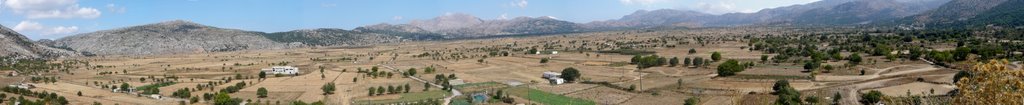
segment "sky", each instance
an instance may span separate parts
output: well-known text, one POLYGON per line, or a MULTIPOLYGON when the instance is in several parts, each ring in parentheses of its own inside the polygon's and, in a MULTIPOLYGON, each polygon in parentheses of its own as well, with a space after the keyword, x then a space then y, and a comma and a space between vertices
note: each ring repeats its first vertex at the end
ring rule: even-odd
POLYGON ((714 14, 733 13, 737 12, 748 13, 755 12, 762 9, 809 3, 818 0, 0 0, 0 25, 10 28, 34 40, 43 39, 55 39, 76 34, 176 20, 185 20, 217 27, 267 32, 279 32, 299 29, 330 28, 352 29, 357 27, 382 23, 402 24, 412 20, 424 20, 450 13, 461 13, 470 14, 485 19, 502 19, 506 18, 551 16, 563 20, 580 23, 616 19, 639 10, 674 9, 683 10, 692 10, 714 14))

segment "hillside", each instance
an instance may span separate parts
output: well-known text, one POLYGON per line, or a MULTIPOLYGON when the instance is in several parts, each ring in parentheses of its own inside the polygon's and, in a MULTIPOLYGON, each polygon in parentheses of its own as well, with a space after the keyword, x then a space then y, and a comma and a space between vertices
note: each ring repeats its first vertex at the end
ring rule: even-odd
POLYGON ((558 33, 573 32, 581 30, 580 25, 575 23, 556 19, 556 18, 546 16, 533 18, 529 17, 519 17, 511 19, 505 19, 485 20, 468 14, 454 13, 452 14, 446 14, 432 19, 424 20, 414 20, 406 24, 398 25, 401 26, 410 26, 414 27, 449 38, 480 37, 486 36, 505 35, 530 34, 541 34, 558 33))
POLYGON ((350 31, 341 29, 323 28, 318 29, 308 29, 283 32, 270 33, 263 36, 277 42, 308 45, 311 46, 323 46, 346 45, 367 45, 379 43, 397 42, 400 38, 396 36, 385 35, 381 34, 360 32, 350 31))
POLYGON ((909 1, 887 0, 862 0, 841 4, 836 6, 811 10, 803 13, 792 19, 792 23, 796 24, 811 25, 817 24, 822 25, 863 24, 867 24, 875 22, 895 19, 913 15, 933 9, 938 6, 949 1, 950 0, 929 0, 909 1))
POLYGON ((231 51, 253 49, 271 49, 286 48, 285 44, 276 42, 264 37, 262 32, 245 31, 234 29, 227 29, 208 26, 181 20, 177 20, 158 23, 124 28, 85 33, 58 39, 54 46, 67 47, 85 53, 89 53, 101 55, 109 55, 113 54, 122 55, 140 55, 163 54, 190 53, 206 52, 231 51))
POLYGON ((982 13, 977 15, 974 19, 966 22, 966 24, 976 26, 986 26, 990 25, 1003 26, 1024 26, 1024 8, 1019 7, 1024 5, 1024 1, 1020 0, 1012 0, 1003 3, 986 11, 982 13))
MULTIPOLYGON (((928 11, 917 15, 905 18, 899 21, 899 23, 908 24, 912 24, 916 26, 934 26, 938 27, 947 26, 960 26, 964 24, 963 22, 974 18, 980 14, 983 14, 993 8, 1003 3, 1012 0, 953 0, 933 10, 928 11)), ((1011 12, 1009 11, 997 11, 1000 12, 1011 12)), ((1011 8, 1020 8, 1018 7, 1008 7, 1011 8)), ((1015 6, 1020 6, 1018 5, 1012 5, 1015 6)))
POLYGON ((35 43, 29 40, 27 37, 4 26, 0 25, 0 46, 2 46, 2 49, 0 49, 0 56, 15 58, 19 59, 38 58, 50 58, 65 57, 76 56, 80 55, 72 51, 67 50, 54 48, 35 43))

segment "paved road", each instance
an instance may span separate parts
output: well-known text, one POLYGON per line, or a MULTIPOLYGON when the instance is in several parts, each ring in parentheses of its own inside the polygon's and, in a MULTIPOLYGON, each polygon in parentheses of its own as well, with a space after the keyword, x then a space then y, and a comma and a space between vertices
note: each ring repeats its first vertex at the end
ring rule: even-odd
MULTIPOLYGON (((455 97, 462 95, 463 94, 459 91, 455 89, 451 89, 452 95, 448 97, 444 98, 444 103, 441 105, 448 105, 450 104, 452 99, 455 97)), ((443 88, 443 86, 433 83, 427 81, 415 76, 406 76, 412 79, 420 82, 427 83, 438 88, 443 88)), ((389 65, 381 64, 377 64, 378 66, 382 66, 395 72, 401 73, 405 73, 397 69, 396 69, 389 65)))

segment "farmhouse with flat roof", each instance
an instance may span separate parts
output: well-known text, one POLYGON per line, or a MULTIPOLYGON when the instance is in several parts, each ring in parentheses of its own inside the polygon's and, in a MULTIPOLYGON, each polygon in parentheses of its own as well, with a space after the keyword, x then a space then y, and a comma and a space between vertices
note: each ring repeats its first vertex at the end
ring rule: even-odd
POLYGON ((272 66, 274 67, 262 69, 261 71, 271 74, 295 74, 299 73, 299 69, 295 67, 289 66, 272 66))

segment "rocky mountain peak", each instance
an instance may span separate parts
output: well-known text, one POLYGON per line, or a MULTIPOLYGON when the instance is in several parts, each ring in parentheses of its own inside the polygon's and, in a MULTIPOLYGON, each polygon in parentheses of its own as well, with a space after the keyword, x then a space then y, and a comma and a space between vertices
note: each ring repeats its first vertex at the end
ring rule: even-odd
POLYGON ((484 20, 474 16, 468 14, 458 13, 450 13, 428 20, 413 20, 408 24, 414 26, 419 27, 425 30, 432 31, 446 30, 464 28, 474 25, 479 24, 484 22, 484 20))

